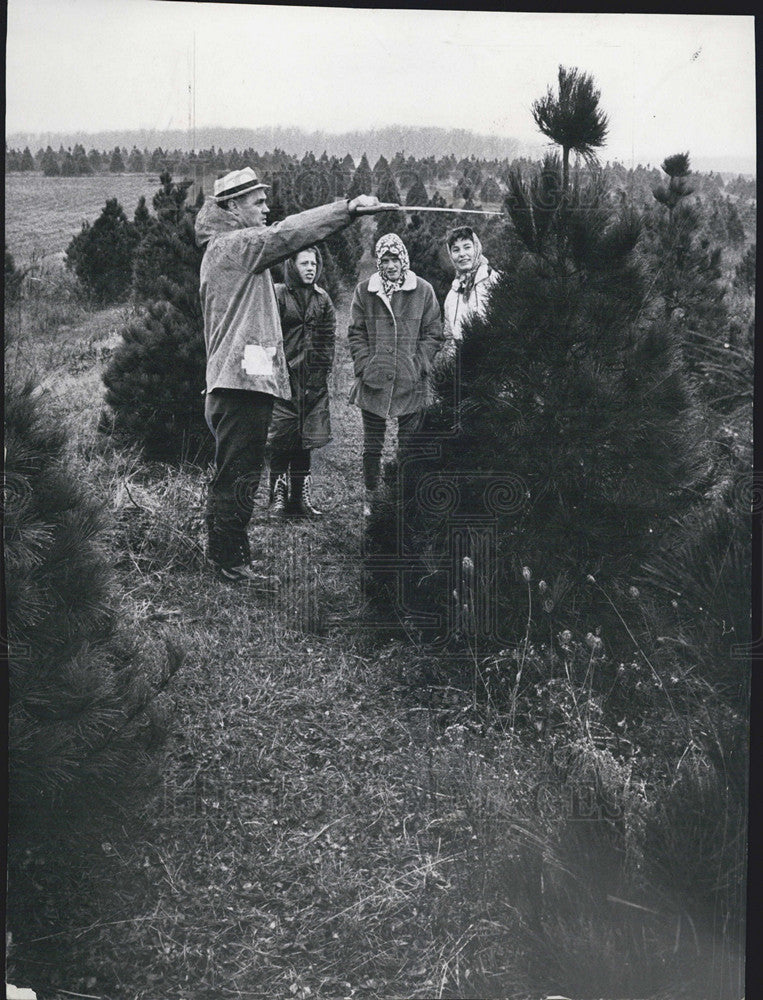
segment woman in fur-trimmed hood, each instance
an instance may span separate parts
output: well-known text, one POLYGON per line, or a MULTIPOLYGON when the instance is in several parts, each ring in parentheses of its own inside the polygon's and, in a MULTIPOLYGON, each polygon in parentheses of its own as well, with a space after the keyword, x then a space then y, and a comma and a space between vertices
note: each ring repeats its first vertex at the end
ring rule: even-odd
MULTIPOLYGON (((407 250, 398 235, 391 233, 382 236, 376 245, 377 272, 356 287, 351 306, 351 320, 348 337, 356 378, 349 400, 361 408, 364 431, 364 479, 367 492, 372 493, 378 487, 386 418, 397 417, 399 450, 404 448, 406 441, 418 428, 429 395, 427 381, 432 362, 442 344, 442 329, 440 309, 432 286, 410 269, 407 250)), ((366 496, 365 510, 370 509, 371 497, 366 496)))
POLYGON ((323 259, 318 247, 312 246, 301 251, 285 263, 285 281, 274 286, 280 314, 284 348, 290 378, 291 400, 275 400, 269 434, 271 515, 317 517, 322 513, 313 506, 311 495, 311 451, 331 441, 328 381, 334 358, 336 318, 333 304, 327 292, 317 284, 323 268, 323 259))

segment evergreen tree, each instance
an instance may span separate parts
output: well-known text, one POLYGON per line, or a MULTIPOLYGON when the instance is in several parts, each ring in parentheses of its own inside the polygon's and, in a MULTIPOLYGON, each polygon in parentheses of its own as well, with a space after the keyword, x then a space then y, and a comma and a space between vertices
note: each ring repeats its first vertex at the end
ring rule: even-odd
POLYGON ((20 170, 20 157, 16 149, 8 150, 6 146, 5 163, 6 172, 15 172, 20 170))
POLYGON ((735 270, 734 285, 742 289, 750 295, 755 291, 756 271, 756 244, 752 244, 747 250, 735 270))
POLYGON ((93 169, 84 148, 81 144, 76 144, 73 151, 74 166, 76 175, 81 176, 92 175, 93 169))
POLYGON ((206 360, 199 292, 199 272, 203 251, 196 246, 194 230, 195 208, 185 204, 191 182, 174 182, 166 171, 152 201, 157 217, 144 219, 145 201, 136 224, 142 238, 134 254, 133 297, 143 307, 138 318, 122 331, 122 340, 111 356, 104 378, 111 416, 103 418, 102 429, 110 431, 117 440, 141 444, 147 457, 170 461, 201 459, 209 455, 210 437, 203 416, 203 405, 200 393, 204 386, 206 360))
POLYGON ((351 200, 361 194, 370 194, 373 189, 373 176, 365 153, 364 153, 353 175, 347 195, 348 199, 351 200))
POLYGON ((502 201, 503 196, 500 188, 494 177, 490 176, 485 181, 479 193, 479 196, 482 203, 498 203, 502 201))
POLYGON ((34 161, 30 150, 27 145, 22 152, 19 165, 19 169, 22 171, 30 171, 34 170, 34 161))
MULTIPOLYGON (((745 242, 745 231, 736 204, 727 196, 724 202, 725 211, 726 219, 725 217, 728 241, 732 246, 738 246, 745 242)), ((22 165, 21 169, 25 169, 22 165)))
POLYGON ((576 68, 568 69, 560 65, 558 73, 558 90, 555 95, 550 87, 545 97, 533 102, 532 114, 538 129, 553 142, 562 147, 563 178, 562 182, 563 190, 567 191, 569 183, 569 155, 572 150, 589 162, 595 161, 595 150, 603 144, 608 131, 608 118, 599 108, 600 92, 595 87, 592 77, 576 68))
POLYGON ((14 827, 25 829, 24 847, 51 848, 51 832, 62 833, 74 818, 94 824, 98 802, 117 803, 135 784, 155 748, 160 731, 158 716, 149 708, 153 695, 146 656, 157 657, 145 642, 142 648, 121 626, 104 535, 103 507, 65 460, 66 431, 40 408, 30 386, 12 384, 5 395, 6 493, 4 532, 6 568, 6 601, 10 662, 10 789, 14 827))
POLYGON ((428 201, 428 195, 425 187, 421 179, 418 176, 409 189, 407 193, 405 202, 406 206, 426 206, 428 201))
POLYGON ((60 170, 61 176, 65 176, 69 177, 78 175, 73 155, 70 151, 66 151, 61 159, 60 170))
POLYGON ((103 160, 100 152, 94 148, 92 148, 87 155, 88 162, 90 165, 92 172, 99 173, 103 167, 103 160))
POLYGON ((527 623, 527 573, 547 580, 546 610, 557 627, 602 621, 613 636, 620 627, 604 593, 618 600, 643 573, 643 565, 671 533, 671 517, 682 511, 696 482, 699 456, 697 415, 670 324, 660 315, 645 322, 649 287, 635 252, 640 220, 629 210, 615 216, 599 180, 564 188, 565 169, 556 156, 547 158, 540 173, 527 182, 517 170, 510 175, 509 212, 524 254, 493 289, 485 317, 471 320, 455 362, 459 392, 453 393, 454 370, 444 369, 437 382, 438 402, 428 411, 421 436, 428 453, 412 452, 388 469, 388 492, 375 509, 368 532, 372 598, 387 619, 392 606, 401 619, 415 610, 440 619, 430 634, 453 638, 463 626, 463 607, 481 620, 482 642, 505 645, 522 637, 527 623))
POLYGON ((54 152, 50 146, 48 146, 43 156, 41 165, 44 176, 56 176, 60 175, 60 170, 57 158, 54 152))
POLYGON ((145 196, 141 196, 136 207, 133 220, 133 223, 140 238, 145 234, 151 222, 151 217, 146 202, 145 196))
POLYGON ((121 151, 117 145, 113 151, 110 158, 109 169, 110 173, 121 173, 125 172, 125 166, 121 151))
POLYGON ((380 186, 387 178, 391 171, 389 163, 384 155, 382 153, 373 168, 372 173, 375 185, 380 186))
MULTIPOLYGON (((403 237, 406 226, 406 214, 400 211, 389 211, 375 215, 375 241, 385 234, 393 232, 403 237)), ((401 204, 401 198, 395 181, 389 171, 383 176, 379 178, 378 197, 382 203, 401 204)))
POLYGON ((149 166, 150 171, 155 172, 160 172, 165 169, 165 165, 166 157, 164 152, 161 147, 156 147, 150 157, 149 166))
POLYGON ((127 218, 122 207, 116 199, 110 199, 92 226, 86 221, 81 230, 71 241, 66 251, 65 265, 74 271, 85 290, 101 305, 123 300, 130 289, 133 253, 137 242, 137 233, 127 218))
POLYGON ((145 169, 143 155, 137 147, 133 147, 129 155, 127 162, 127 171, 133 173, 143 173, 145 169))
POLYGON ((713 381, 705 367, 715 362, 718 348, 724 341, 728 318, 724 300, 725 289, 721 281, 721 249, 710 247, 707 239, 702 237, 699 212, 689 199, 694 190, 689 178, 691 172, 688 152, 667 157, 661 167, 670 180, 653 188, 654 199, 668 210, 650 217, 650 239, 647 248, 654 274, 655 287, 661 296, 665 316, 673 325, 682 345, 685 361, 703 393, 713 393, 713 381))
POLYGON ((181 310, 166 300, 154 300, 143 309, 139 318, 123 329, 121 342, 112 354, 104 378, 106 398, 112 418, 103 417, 100 429, 110 431, 117 441, 141 445, 147 458, 171 462, 187 460, 203 461, 211 456, 210 436, 204 420, 202 391, 204 387, 205 349, 202 329, 191 323, 181 310))

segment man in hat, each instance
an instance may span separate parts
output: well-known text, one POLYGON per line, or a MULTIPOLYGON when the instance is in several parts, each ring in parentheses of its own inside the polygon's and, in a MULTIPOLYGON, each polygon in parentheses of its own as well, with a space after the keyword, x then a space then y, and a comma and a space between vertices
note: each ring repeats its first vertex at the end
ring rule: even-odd
POLYGON ((205 418, 215 439, 215 473, 209 485, 207 508, 208 557, 222 579, 273 589, 279 581, 262 573, 252 559, 247 531, 261 474, 270 419, 275 398, 290 399, 291 391, 283 344, 279 311, 269 268, 349 225, 357 215, 378 211, 379 199, 364 194, 293 215, 270 227, 265 226, 268 211, 265 186, 249 167, 231 172, 214 182, 214 195, 201 207, 195 223, 197 244, 207 246, 201 265, 200 288, 207 356, 205 418))

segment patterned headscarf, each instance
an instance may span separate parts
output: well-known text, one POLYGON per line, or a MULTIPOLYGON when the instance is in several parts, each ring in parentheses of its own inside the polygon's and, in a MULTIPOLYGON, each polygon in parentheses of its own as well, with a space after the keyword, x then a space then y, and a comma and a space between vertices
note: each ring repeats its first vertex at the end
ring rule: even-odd
POLYGON ((394 291, 402 287, 410 266, 409 256, 406 248, 401 239, 395 233, 389 233, 382 236, 378 241, 375 248, 375 255, 377 266, 382 282, 385 295, 389 298, 394 291), (386 253, 391 253, 399 257, 401 265, 401 273, 399 279, 395 282, 387 280, 381 268, 381 258, 386 253))
POLYGON ((459 291, 467 300, 473 289, 476 275, 480 265, 489 263, 484 255, 480 239, 471 227, 460 227, 449 232, 446 237, 449 256, 455 267, 451 245, 455 240, 466 239, 471 240, 474 245, 474 257, 471 267, 466 273, 462 274, 457 271, 457 279, 459 283, 459 291))

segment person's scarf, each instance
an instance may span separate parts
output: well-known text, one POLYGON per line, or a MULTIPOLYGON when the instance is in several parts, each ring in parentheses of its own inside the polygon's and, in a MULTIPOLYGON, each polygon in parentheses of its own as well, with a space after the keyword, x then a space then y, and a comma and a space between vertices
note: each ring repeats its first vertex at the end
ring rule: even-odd
MULTIPOLYGON (((487 258, 484 256, 480 239, 472 229, 470 238, 474 245, 474 255, 473 262, 469 270, 465 274, 460 274, 457 270, 456 277, 458 284, 458 290, 465 300, 468 300, 473 290, 477 272, 483 264, 488 264, 487 258)), ((455 268, 455 263, 450 246, 448 251, 455 268)))
POLYGON ((407 250, 401 239, 395 233, 389 233, 381 237, 378 241, 375 248, 375 257, 385 296, 389 299, 393 292, 401 288, 405 280, 410 264, 407 250), (391 281, 386 278, 381 265, 381 258, 386 253, 395 254, 400 259, 401 267, 400 277, 395 281, 391 281))

